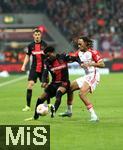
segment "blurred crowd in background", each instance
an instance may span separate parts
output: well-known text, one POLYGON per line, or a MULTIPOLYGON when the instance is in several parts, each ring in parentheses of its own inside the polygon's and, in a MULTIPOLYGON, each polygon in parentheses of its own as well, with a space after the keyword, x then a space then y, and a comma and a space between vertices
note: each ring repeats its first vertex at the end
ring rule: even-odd
POLYGON ((93 39, 98 39, 98 46, 99 50, 103 53, 104 57, 108 55, 112 57, 123 57, 123 12, 123 0, 69 0, 0 0, 0 13, 45 13, 49 17, 52 22, 59 30, 65 37, 68 41, 71 41, 76 37, 80 35, 87 35, 93 39))
POLYGON ((45 5, 45 0, 0 0, 0 12, 3 13, 28 13, 32 12, 36 13, 37 12, 41 12, 42 8, 43 10, 45 5))
POLYGON ((119 0, 118 2, 115 0, 79 0, 73 1, 75 0, 49 0, 47 4, 47 12, 48 16, 52 19, 52 22, 56 25, 69 41, 73 40, 73 39, 79 35, 87 35, 93 38, 94 39, 99 39, 98 43, 99 50, 103 52, 104 57, 107 57, 108 55, 112 57, 113 56, 114 58, 114 51, 117 58, 118 57, 123 57, 123 41, 122 43, 123 37, 123 25, 122 27, 123 21, 123 0, 119 0))

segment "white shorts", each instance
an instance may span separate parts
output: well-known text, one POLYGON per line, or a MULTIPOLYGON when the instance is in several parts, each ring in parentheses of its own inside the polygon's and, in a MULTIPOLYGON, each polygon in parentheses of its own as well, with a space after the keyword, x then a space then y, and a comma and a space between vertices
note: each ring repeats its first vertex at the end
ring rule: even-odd
POLYGON ((96 75, 95 73, 91 73, 82 77, 81 77, 77 79, 76 78, 77 85, 78 83, 79 88, 82 88, 84 82, 87 82, 89 84, 90 88, 90 92, 93 92, 95 89, 100 80, 100 75, 97 71, 96 75))

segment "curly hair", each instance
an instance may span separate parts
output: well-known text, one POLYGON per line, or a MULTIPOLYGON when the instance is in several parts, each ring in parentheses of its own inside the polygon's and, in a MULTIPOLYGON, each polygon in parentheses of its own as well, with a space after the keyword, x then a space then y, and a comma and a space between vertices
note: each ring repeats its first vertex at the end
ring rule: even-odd
POLYGON ((93 46, 93 41, 88 37, 84 36, 80 36, 79 39, 81 39, 85 42, 88 44, 86 44, 88 48, 92 48, 93 46))

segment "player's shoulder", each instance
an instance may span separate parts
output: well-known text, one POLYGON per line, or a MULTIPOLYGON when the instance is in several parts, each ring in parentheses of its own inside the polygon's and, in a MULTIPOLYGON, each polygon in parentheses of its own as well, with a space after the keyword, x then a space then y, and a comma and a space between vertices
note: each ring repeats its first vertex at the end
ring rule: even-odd
POLYGON ((27 50, 24 52, 29 53, 33 50, 34 46, 34 42, 32 42, 34 41, 30 42, 27 46, 25 50, 27 50))
POLYGON ((78 57, 80 51, 78 50, 74 52, 70 52, 69 55, 69 56, 78 57))
POLYGON ((34 41, 33 41, 29 43, 28 46, 29 47, 33 47, 35 43, 34 41))
POLYGON ((90 49, 90 51, 92 55, 92 58, 96 61, 94 62, 98 62, 102 60, 102 58, 100 54, 99 50, 94 49, 90 49))
POLYGON ((99 54, 99 50, 95 49, 88 49, 88 50, 92 55, 96 55, 99 54))

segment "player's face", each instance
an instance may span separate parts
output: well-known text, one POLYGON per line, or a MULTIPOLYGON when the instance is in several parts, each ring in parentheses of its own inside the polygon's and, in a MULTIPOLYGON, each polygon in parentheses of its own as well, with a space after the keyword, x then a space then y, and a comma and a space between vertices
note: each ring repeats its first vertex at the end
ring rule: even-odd
POLYGON ((78 39, 78 47, 80 51, 86 51, 87 47, 86 48, 86 43, 82 40, 84 39, 78 39))
POLYGON ((40 33, 42 32, 34 32, 33 37, 35 42, 37 43, 41 41, 42 34, 40 33))

